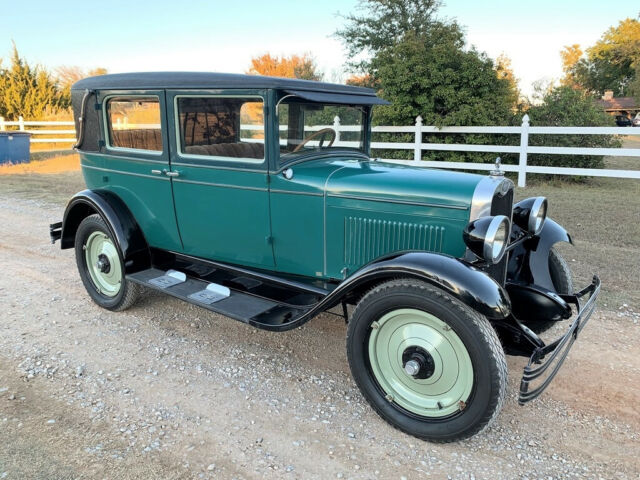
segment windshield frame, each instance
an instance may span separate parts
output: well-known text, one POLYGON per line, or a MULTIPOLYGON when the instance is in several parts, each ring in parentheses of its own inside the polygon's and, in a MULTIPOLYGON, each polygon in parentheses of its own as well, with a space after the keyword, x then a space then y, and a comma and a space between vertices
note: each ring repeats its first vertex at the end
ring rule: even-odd
POLYGON ((272 135, 275 144, 274 149, 276 153, 276 164, 278 171, 288 166, 319 157, 334 156, 343 156, 347 155, 360 157, 364 159, 369 159, 370 139, 371 133, 370 129, 371 121, 371 106, 355 104, 320 102, 314 102, 283 92, 278 92, 277 99, 274 111, 274 132, 272 135), (331 107, 348 107, 360 110, 362 123, 361 134, 360 147, 335 147, 316 149, 303 150, 299 152, 290 152, 284 153, 280 151, 280 117, 282 105, 289 105, 292 104, 306 104, 325 105, 331 107))

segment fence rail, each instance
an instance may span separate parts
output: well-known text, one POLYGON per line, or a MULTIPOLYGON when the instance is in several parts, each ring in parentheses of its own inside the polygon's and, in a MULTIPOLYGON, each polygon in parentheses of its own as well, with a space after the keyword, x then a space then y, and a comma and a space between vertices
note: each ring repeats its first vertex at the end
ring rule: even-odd
MULTIPOLYGON (((529 135, 640 135, 640 128, 616 127, 530 127, 528 115, 524 115, 521 126, 468 126, 440 127, 422 125, 422 117, 417 117, 413 126, 377 126, 372 129, 373 133, 408 133, 414 136, 414 142, 371 142, 372 149, 413 151, 413 160, 381 159, 386 161, 423 167, 488 171, 494 169, 494 164, 488 163, 433 161, 421 160, 424 151, 449 151, 518 154, 518 165, 502 165, 504 171, 518 173, 518 186, 525 187, 527 173, 640 179, 640 170, 599 169, 538 166, 528 165, 528 156, 533 154, 614 156, 640 157, 640 148, 598 148, 534 146, 529 145, 529 135), (424 143, 421 136, 426 133, 449 134, 497 134, 520 135, 520 145, 488 145, 468 144, 424 143)), ((0 131, 11 130, 25 131, 32 134, 31 143, 57 143, 72 144, 76 142, 74 129, 44 129, 40 127, 57 127, 74 126, 74 122, 70 121, 47 122, 18 120, 9 122, 0 117, 0 131)), ((305 126, 305 131, 315 131, 329 127, 336 131, 335 144, 345 146, 358 146, 358 142, 341 140, 340 134, 358 132, 361 127, 357 125, 341 125, 339 117, 335 117, 332 125, 305 126)), ((138 128, 159 128, 159 125, 145 124, 129 124, 125 121, 115 125, 115 129, 138 128)), ((262 125, 241 125, 241 131, 260 131, 264 129, 262 125)), ((281 126, 280 130, 286 130, 287 126, 281 126)))
POLYGON ((67 126, 74 127, 74 121, 26 121, 20 116, 18 121, 7 121, 2 117, 0 117, 0 131, 15 130, 31 133, 30 143, 60 143, 72 145, 76 142, 75 135, 75 129, 54 129, 28 128, 29 127, 65 127, 67 126), (39 138, 40 135, 50 136, 47 138, 39 138), (60 135, 64 137, 49 137, 52 135, 60 135), (6 127, 14 127, 9 129, 6 127), (36 138, 33 136, 39 136, 36 138))

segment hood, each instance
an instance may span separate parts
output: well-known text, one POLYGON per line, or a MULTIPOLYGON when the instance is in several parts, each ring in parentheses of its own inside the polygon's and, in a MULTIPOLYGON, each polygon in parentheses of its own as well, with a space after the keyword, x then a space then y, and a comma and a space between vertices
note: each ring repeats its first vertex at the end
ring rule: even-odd
POLYGON ((381 162, 350 162, 333 173, 328 181, 326 189, 327 195, 394 202, 424 204, 469 210, 476 186, 485 176, 428 168, 381 162))

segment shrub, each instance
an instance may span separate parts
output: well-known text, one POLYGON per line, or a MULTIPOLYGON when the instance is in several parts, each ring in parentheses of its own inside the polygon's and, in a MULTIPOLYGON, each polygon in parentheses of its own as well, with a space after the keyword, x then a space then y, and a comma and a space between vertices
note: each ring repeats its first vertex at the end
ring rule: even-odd
MULTIPOLYGON (((584 91, 567 86, 560 86, 550 90, 543 96, 541 104, 531 106, 528 111, 531 126, 615 126, 614 118, 608 114, 595 102, 595 98, 584 91)), ((621 148, 621 140, 616 137, 605 135, 530 135, 528 143, 532 146, 584 147, 621 148)), ((588 155, 550 155, 540 154, 531 156, 529 163, 533 165, 581 168, 604 168, 604 157, 588 155)))

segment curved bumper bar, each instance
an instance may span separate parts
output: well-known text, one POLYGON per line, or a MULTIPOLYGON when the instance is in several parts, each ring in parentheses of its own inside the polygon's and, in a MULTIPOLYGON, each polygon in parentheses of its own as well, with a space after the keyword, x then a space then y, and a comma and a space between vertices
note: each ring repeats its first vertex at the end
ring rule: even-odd
POLYGON ((521 382, 518 403, 522 405, 538 397, 546 389, 558 372, 579 334, 590 318, 595 309, 597 297, 600 291, 601 283, 598 277, 594 276, 591 284, 582 290, 572 295, 560 295, 566 302, 576 306, 578 314, 566 333, 548 345, 536 349, 525 368, 521 382), (541 381, 534 387, 530 384, 537 380, 541 381))

